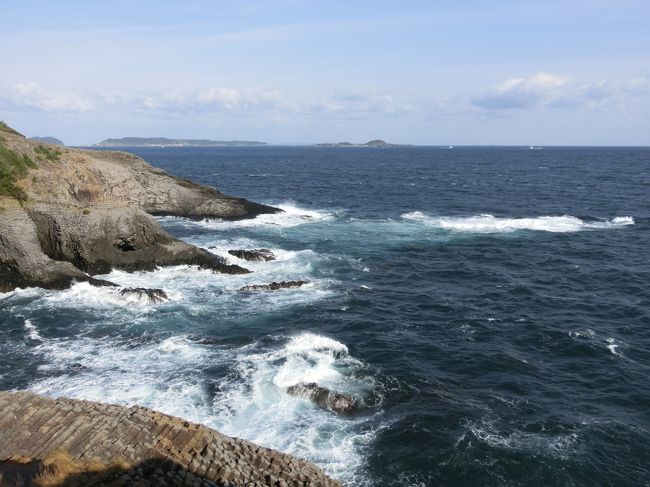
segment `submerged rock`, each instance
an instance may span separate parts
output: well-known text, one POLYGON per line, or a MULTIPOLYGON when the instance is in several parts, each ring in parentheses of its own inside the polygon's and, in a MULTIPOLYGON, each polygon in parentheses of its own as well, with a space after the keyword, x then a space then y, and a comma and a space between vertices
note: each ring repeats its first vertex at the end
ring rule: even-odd
POLYGON ((268 284, 257 284, 244 286, 238 290, 243 291, 262 291, 277 290, 287 288, 292 288, 299 287, 305 284, 309 284, 309 281, 301 280, 294 280, 290 281, 272 282, 268 284))
POLYGON ((162 289, 156 288, 124 288, 119 291, 120 296, 136 296, 139 298, 147 298, 150 303, 160 303, 169 300, 168 295, 162 289))
POLYGON ((229 254, 241 259, 248 261, 272 261, 276 259, 274 254, 270 250, 266 249, 253 249, 249 250, 228 250, 229 254))
POLYGON ((292 396, 310 400, 322 408, 327 409, 338 414, 344 415, 353 413, 359 409, 358 401, 351 396, 330 391, 330 390, 315 383, 300 383, 286 388, 286 393, 292 396))

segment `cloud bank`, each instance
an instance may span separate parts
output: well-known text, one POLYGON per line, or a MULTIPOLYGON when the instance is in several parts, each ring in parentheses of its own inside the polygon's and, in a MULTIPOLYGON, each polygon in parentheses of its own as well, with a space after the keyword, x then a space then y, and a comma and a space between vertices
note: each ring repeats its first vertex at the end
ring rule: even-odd
POLYGON ((504 110, 542 110, 575 107, 584 107, 597 108, 618 103, 623 103, 633 98, 640 98, 648 95, 650 90, 650 82, 644 78, 638 78, 621 82, 613 82, 605 80, 586 82, 578 82, 565 75, 540 72, 527 77, 507 79, 490 90, 484 93, 470 98, 471 105, 479 109, 499 111, 504 110))

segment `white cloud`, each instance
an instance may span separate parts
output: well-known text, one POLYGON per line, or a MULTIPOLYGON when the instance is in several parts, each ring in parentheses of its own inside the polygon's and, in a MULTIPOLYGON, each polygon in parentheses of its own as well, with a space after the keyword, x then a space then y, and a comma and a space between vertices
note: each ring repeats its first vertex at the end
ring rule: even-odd
POLYGON ((216 86, 187 91, 172 91, 164 93, 154 93, 138 96, 130 102, 124 103, 131 106, 136 111, 141 113, 152 112, 165 112, 169 114, 180 113, 225 113, 233 115, 260 114, 288 108, 287 104, 282 96, 276 91, 262 88, 249 90, 240 90, 232 88, 216 86))
POLYGON ((472 98, 472 104, 480 108, 498 110, 543 107, 562 96, 566 87, 572 83, 568 76, 541 72, 525 78, 510 78, 499 84, 486 94, 472 98))
POLYGON ((158 91, 132 95, 121 93, 98 92, 93 94, 57 93, 46 90, 35 83, 20 83, 0 88, 0 106, 13 111, 69 112, 102 111, 134 112, 144 115, 173 117, 190 114, 218 114, 236 117, 254 116, 279 117, 285 116, 328 117, 355 119, 371 116, 395 116, 410 110, 407 105, 399 105, 390 95, 373 90, 337 93, 329 96, 317 95, 296 96, 265 87, 243 89, 221 86, 208 86, 197 89, 158 91))
POLYGON ((524 78, 509 78, 482 95, 471 97, 470 101, 473 106, 481 109, 496 110, 535 109, 539 110, 578 107, 598 108, 619 103, 624 103, 636 97, 644 96, 650 90, 650 84, 646 78, 638 78, 621 82, 613 82, 605 80, 579 83, 564 75, 541 72, 524 78))
POLYGON ((91 100, 84 95, 67 92, 53 92, 47 91, 42 88, 36 83, 19 83, 7 86, 0 90, 0 102, 13 108, 22 109, 38 110, 48 112, 81 112, 91 110, 94 106, 91 100))

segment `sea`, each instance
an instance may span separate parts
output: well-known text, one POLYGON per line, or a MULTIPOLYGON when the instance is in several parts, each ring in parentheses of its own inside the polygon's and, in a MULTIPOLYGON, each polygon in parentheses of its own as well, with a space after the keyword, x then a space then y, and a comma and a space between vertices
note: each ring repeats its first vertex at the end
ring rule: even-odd
POLYGON ((26 389, 53 397, 64 396, 127 405, 142 404, 312 461, 348 486, 650 486, 650 148, 556 147, 453 147, 335 148, 270 146, 221 148, 137 148, 127 149, 175 175, 217 187, 221 192, 276 206, 285 212, 239 221, 161 217, 157 220, 171 234, 254 271, 232 277, 185 265, 132 274, 116 270, 102 277, 125 286, 163 288, 171 299, 159 304, 117 296, 114 290, 79 283, 64 291, 22 289, 0 295, 0 390, 26 389), (357 413, 342 417, 285 391, 297 383, 313 383, 355 398, 360 407, 357 413), (229 249, 271 249, 276 261, 246 262, 228 254, 229 249), (243 285, 307 279, 303 287, 273 291, 239 291, 243 285))

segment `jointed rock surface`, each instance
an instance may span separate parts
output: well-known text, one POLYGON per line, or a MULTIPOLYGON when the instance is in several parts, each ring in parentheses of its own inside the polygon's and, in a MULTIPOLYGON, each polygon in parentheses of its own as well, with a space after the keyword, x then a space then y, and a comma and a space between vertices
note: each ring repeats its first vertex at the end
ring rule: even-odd
POLYGON ((27 392, 0 392, 0 463, 16 454, 35 459, 43 458, 57 450, 68 451, 72 457, 80 460, 97 458, 105 463, 121 461, 133 465, 145 464, 150 460, 163 461, 176 466, 176 470, 160 471, 158 480, 150 481, 147 485, 287 486, 336 487, 342 484, 329 478, 314 464, 243 440, 229 437, 209 428, 163 414, 141 406, 126 407, 64 398, 53 399, 27 392), (169 481, 180 472, 187 482, 169 481))

